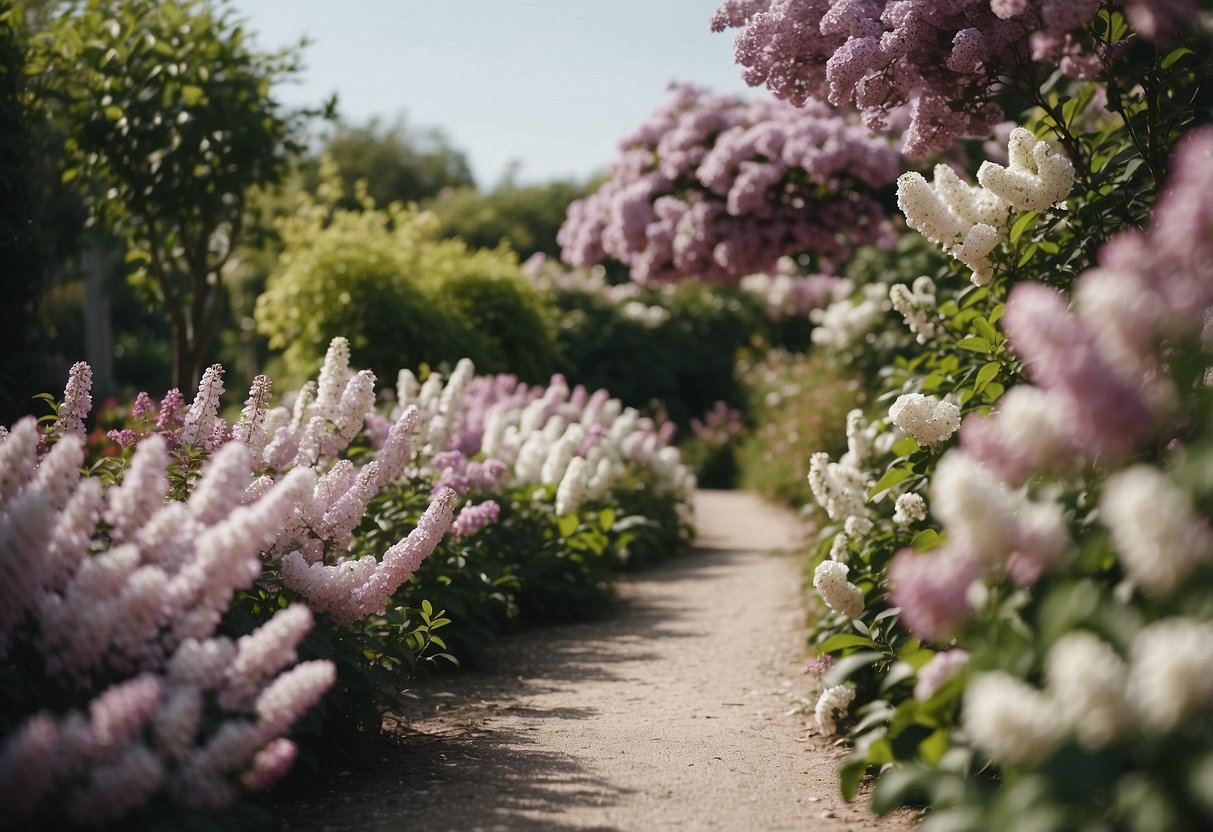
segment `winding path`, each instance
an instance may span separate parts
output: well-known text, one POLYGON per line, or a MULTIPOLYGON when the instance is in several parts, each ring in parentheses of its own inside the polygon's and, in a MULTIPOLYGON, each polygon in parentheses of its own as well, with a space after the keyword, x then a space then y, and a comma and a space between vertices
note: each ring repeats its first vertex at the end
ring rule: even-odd
POLYGON ((901 830, 911 826, 907 815, 877 821, 862 804, 849 805, 838 798, 835 771, 845 752, 814 732, 810 717, 790 713, 796 695, 810 695, 809 682, 799 671, 805 637, 796 560, 770 552, 794 544, 800 532, 792 516, 745 493, 702 491, 697 494, 698 551, 622 581, 618 609, 606 619, 509 636, 493 647, 482 668, 423 684, 400 732, 399 745, 373 764, 374 778, 352 772, 324 791, 283 810, 282 828, 341 830, 664 830, 901 830))

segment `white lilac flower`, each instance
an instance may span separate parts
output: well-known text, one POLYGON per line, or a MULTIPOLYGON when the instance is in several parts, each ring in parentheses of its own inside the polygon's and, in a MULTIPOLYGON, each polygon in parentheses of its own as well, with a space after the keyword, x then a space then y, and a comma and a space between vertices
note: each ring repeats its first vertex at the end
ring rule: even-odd
POLYGON ((1150 595, 1165 596, 1174 591, 1199 563, 1208 562, 1213 552, 1213 537, 1207 524, 1195 513, 1189 496, 1177 487, 1159 470, 1145 465, 1138 465, 1117 473, 1109 478, 1100 501, 1102 520, 1111 532, 1113 546, 1128 575, 1150 595))
POLYGON ((583 457, 574 457, 569 463, 557 490, 555 501, 555 511, 558 516, 564 516, 577 513, 585 498, 590 475, 589 464, 583 457))
POLYGON ((1001 567, 1016 538, 1015 502, 995 477, 964 451, 953 449, 940 459, 930 485, 932 510, 946 528, 951 538, 976 561, 988 567, 1001 567))
POLYGON ((860 298, 849 298, 850 281, 840 281, 838 287, 849 293, 840 297, 836 291, 836 298, 827 308, 811 310, 810 319, 815 325, 810 336, 813 343, 835 350, 843 350, 863 340, 878 324, 888 308, 888 288, 883 284, 877 283, 864 285, 860 298))
POLYGON ((269 376, 262 374, 255 377, 250 388, 250 393, 232 434, 234 439, 247 445, 256 457, 260 456, 267 440, 266 420, 272 388, 272 381, 269 376))
POLYGON ((937 334, 940 317, 936 306, 935 283, 928 276, 919 276, 911 286, 896 284, 889 289, 889 297, 893 309, 902 315, 908 328, 916 337, 918 343, 925 344, 937 334))
POLYGON ((268 680, 297 659, 296 649, 303 638, 312 628, 313 618, 311 611, 305 604, 296 603, 278 611, 264 624, 238 640, 236 655, 225 671, 225 683, 219 698, 220 707, 230 711, 248 710, 268 680))
POLYGON ((818 503, 833 521, 842 521, 851 516, 866 517, 866 491, 867 483, 862 471, 852 466, 829 462, 828 454, 817 451, 810 459, 808 479, 813 494, 818 503))
POLYGON ((900 395, 889 409, 889 416, 893 423, 915 439, 921 445, 929 447, 937 446, 952 436, 960 427, 960 410, 954 403, 915 393, 900 395))
POLYGON ((196 396, 185 416, 180 438, 183 445, 209 445, 216 428, 220 399, 224 391, 223 380, 224 370, 221 364, 213 364, 203 373, 196 396))
MULTIPOLYGON (((338 336, 331 340, 322 365, 314 392, 316 397, 310 404, 311 415, 319 416, 324 420, 336 422, 339 414, 342 397, 352 374, 349 367, 350 345, 346 338, 338 336)), ((301 397, 305 394, 301 391, 301 397)))
POLYGON ((984 187, 1020 211, 1041 211, 1065 200, 1073 187, 1075 171, 1070 161, 1043 141, 1037 140, 1030 130, 1020 127, 1011 132, 1008 143, 1009 163, 1007 168, 990 161, 983 162, 978 171, 977 179, 984 187))
POLYGON ((843 685, 838 685, 826 689, 819 698, 815 708, 815 718, 819 731, 826 735, 834 735, 837 731, 837 724, 840 719, 845 717, 848 709, 856 694, 854 689, 843 685))
POLYGON ((1192 714, 1213 710, 1213 624, 1188 618, 1169 618, 1152 623, 1139 633, 1131 646, 1128 691, 1129 700, 1142 724, 1153 731, 1164 732, 1171 730, 1192 714))
POLYGON ((1045 661, 1045 676, 1047 688, 1064 722, 1075 734, 1081 743, 1091 749, 1101 748, 1122 734, 1129 726, 1132 715, 1125 697, 1125 692, 1128 675, 1125 663, 1108 644, 1089 632, 1075 631, 1065 635, 1051 647, 1045 661))
POLYGON ((856 618, 864 611, 864 595, 861 589, 848 581, 849 567, 837 560, 824 560, 815 570, 813 583, 827 605, 832 610, 849 618, 856 618))
POLYGON ((926 504, 924 499, 920 494, 913 492, 908 492, 901 495, 896 499, 893 520, 894 524, 900 528, 906 528, 916 522, 920 522, 926 518, 926 504))
POLYGON ((996 671, 979 674, 969 682, 964 695, 963 723, 966 733, 978 748, 1000 763, 1013 765, 1037 763, 1049 756, 1062 740, 1063 726, 1054 703, 1037 689, 1004 672, 996 671))

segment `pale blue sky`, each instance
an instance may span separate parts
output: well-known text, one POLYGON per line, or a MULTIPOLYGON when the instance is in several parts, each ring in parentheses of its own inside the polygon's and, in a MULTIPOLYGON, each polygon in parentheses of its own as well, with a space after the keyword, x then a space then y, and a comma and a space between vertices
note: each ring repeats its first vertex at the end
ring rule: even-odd
POLYGON ((233 4, 263 48, 282 47, 306 35, 314 41, 306 52, 302 82, 279 89, 279 98, 289 105, 316 104, 336 91, 342 117, 359 123, 376 114, 390 121, 402 111, 413 126, 439 126, 469 156, 478 184, 491 187, 512 159, 522 162, 520 178, 527 182, 567 176, 582 178, 606 167, 615 156, 615 142, 658 106, 671 79, 693 81, 719 91, 746 91, 732 58, 732 33, 714 34, 707 27, 716 0, 336 0, 233 0, 233 4))

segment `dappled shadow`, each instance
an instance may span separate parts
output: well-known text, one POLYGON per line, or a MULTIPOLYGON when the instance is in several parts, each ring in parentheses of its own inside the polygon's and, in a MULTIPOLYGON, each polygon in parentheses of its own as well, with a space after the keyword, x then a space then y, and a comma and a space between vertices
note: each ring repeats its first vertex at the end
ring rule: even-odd
MULTIPOLYGON (((610 830, 614 827, 571 826, 552 820, 536 819, 533 815, 556 816, 561 808, 577 802, 603 806, 616 805, 631 793, 590 774, 572 756, 539 748, 519 730, 500 731, 478 725, 453 725, 433 733, 399 731, 359 770, 343 772, 302 799, 294 799, 277 813, 281 829, 330 832, 423 829, 432 832, 505 829, 544 832, 593 829, 610 830)), ((575 708, 563 708, 525 716, 540 719, 580 719, 588 717, 575 708)))
POLYGON ((652 678, 660 678, 670 642, 704 637, 696 625, 692 587, 764 555, 744 548, 700 548, 627 578, 618 603, 605 614, 589 621, 545 627, 505 636, 489 646, 474 667, 410 682, 409 700, 388 717, 389 737, 361 770, 342 775, 278 811, 281 830, 367 830, 417 828, 428 830, 610 830, 610 826, 570 826, 555 819, 571 806, 616 807, 636 793, 593 772, 578 755, 599 721, 611 718, 594 707, 578 704, 575 692, 590 683, 620 682, 619 701, 628 702, 652 678), (573 694, 572 704, 544 708, 552 694, 573 694), (667 646, 664 654, 653 648, 658 641, 667 646))

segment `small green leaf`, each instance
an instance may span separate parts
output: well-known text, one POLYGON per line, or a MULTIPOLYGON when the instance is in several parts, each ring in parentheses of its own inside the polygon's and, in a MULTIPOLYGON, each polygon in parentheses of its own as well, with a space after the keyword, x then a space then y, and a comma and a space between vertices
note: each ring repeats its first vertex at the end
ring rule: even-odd
POLYGON ((104 115, 107 120, 115 123, 123 117, 123 110, 118 105, 110 105, 104 109, 104 115))
POLYGON ((204 97, 204 91, 200 86, 187 84, 182 87, 181 92, 181 98, 186 107, 193 107, 199 104, 204 97))
POLYGON ((996 343, 999 339, 998 333, 990 323, 983 317, 979 316, 973 319, 972 324, 980 336, 992 343, 996 343))
POLYGON ((937 531, 933 529, 926 529, 917 533, 911 540, 911 548, 917 551, 927 551, 941 544, 941 537, 937 531))
POLYGON ((857 647, 876 648, 875 642, 870 638, 851 633, 836 633, 817 646, 820 653, 830 653, 850 647, 857 647))
POLYGON ((1164 69, 1168 69, 1183 57, 1190 54, 1194 54, 1192 49, 1185 47, 1180 47, 1167 54, 1162 61, 1160 66, 1164 69))
POLYGON ((974 389, 976 392, 980 392, 997 376, 1000 369, 998 362, 992 361, 982 366, 978 372, 975 382, 974 389))
POLYGON ((991 350, 991 344, 986 338, 974 336, 970 336, 961 340, 956 344, 961 349, 982 353, 989 353, 991 350))
POLYGON ((421 606, 423 617, 425 617, 427 621, 433 615, 433 608, 431 603, 427 600, 423 600, 421 606))
POLYGON ((1011 228, 1009 238, 1011 244, 1015 244, 1026 230, 1031 226, 1037 216, 1037 212, 1033 211, 1028 211, 1021 215, 1014 223, 1011 228))
POLYGON ((840 790, 845 800, 849 802, 855 799, 859 785, 867 769, 867 761, 862 757, 852 757, 842 768, 839 774, 840 790))
POLYGON ((579 519, 577 515, 572 514, 557 518, 557 527, 561 537, 568 538, 572 536, 576 531, 579 525, 579 519))
POLYGON ((905 465, 893 467, 887 470, 877 483, 873 486, 868 495, 869 499, 906 479, 914 473, 912 467, 905 465))

